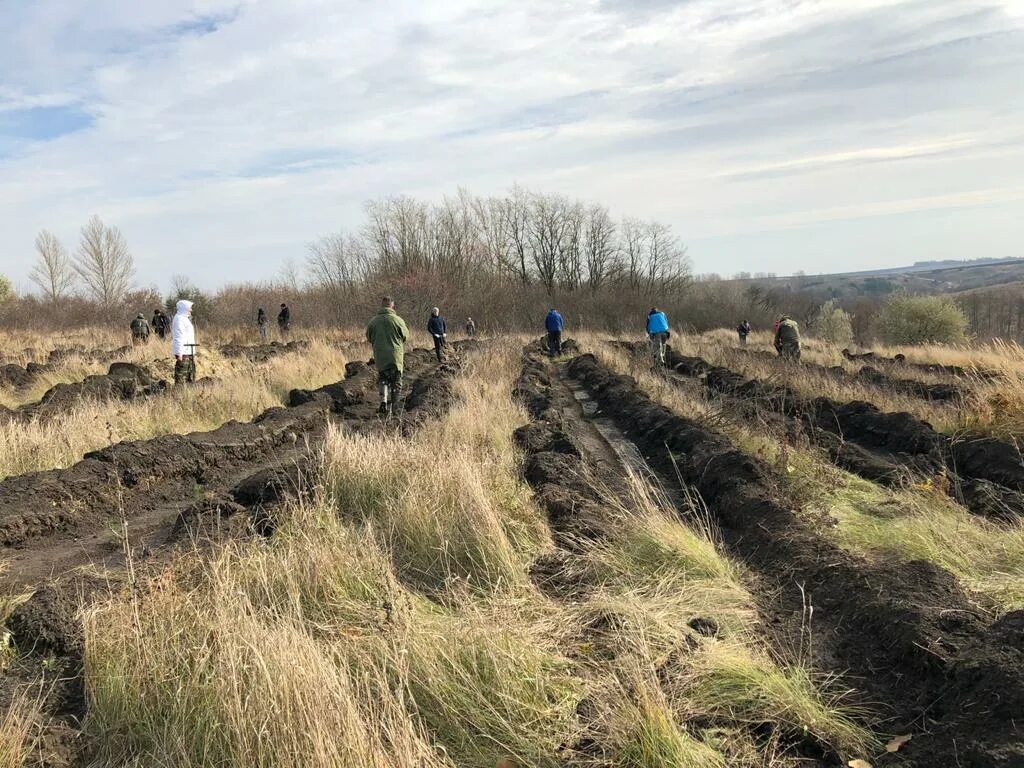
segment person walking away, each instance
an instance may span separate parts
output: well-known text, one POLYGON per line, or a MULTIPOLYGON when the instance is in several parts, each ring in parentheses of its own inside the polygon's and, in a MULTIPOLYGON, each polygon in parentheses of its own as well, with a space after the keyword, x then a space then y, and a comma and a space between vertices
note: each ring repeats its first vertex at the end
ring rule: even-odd
POLYGON ((561 315, 555 308, 551 308, 545 320, 545 327, 547 335, 547 343, 549 355, 554 357, 561 353, 561 337, 564 326, 564 321, 561 315))
POLYGON ((137 344, 144 344, 148 343, 150 332, 150 326, 142 313, 140 313, 131 321, 130 326, 132 337, 133 346, 137 344))
POLYGON ((747 338, 753 328, 747 320, 743 320, 737 327, 736 331, 738 335, 740 345, 743 347, 747 347, 747 338))
POLYGON ((282 303, 277 319, 280 334, 282 339, 286 339, 290 331, 290 310, 286 304, 282 303))
POLYGON ((647 318, 646 329, 649 339, 653 361, 656 367, 662 367, 665 363, 665 347, 670 335, 668 319, 664 312, 659 311, 656 307, 652 307, 647 318))
POLYGON ((440 311, 438 307, 432 308, 431 316, 428 321, 427 328, 428 333, 432 336, 436 356, 439 363, 443 361, 443 349, 446 343, 446 330, 447 332, 446 320, 440 316, 440 311))
POLYGON ((164 339, 168 328, 167 318, 159 308, 154 310, 151 326, 153 331, 157 334, 160 339, 164 339))
POLYGON ((799 360, 801 355, 800 337, 798 324, 787 316, 783 316, 779 322, 774 341, 774 346, 781 357, 792 360, 799 360))
POLYGON ((366 338, 372 345, 375 366, 378 372, 378 386, 380 397, 380 406, 378 412, 385 415, 394 415, 400 407, 405 345, 409 337, 409 332, 405 322, 395 311, 393 298, 385 296, 382 300, 380 309, 371 320, 366 329, 366 338))
POLYGON ((263 342, 267 342, 269 338, 269 320, 264 309, 262 307, 258 309, 256 321, 261 339, 263 342))
POLYGON ((476 325, 471 317, 467 317, 466 325, 465 328, 467 337, 474 338, 476 334, 476 325))
POLYGON ((172 355, 175 361, 174 372, 175 386, 194 382, 196 373, 194 357, 195 344, 195 332, 191 317, 192 313, 193 302, 186 300, 179 300, 176 305, 176 313, 171 323, 172 345, 172 355))

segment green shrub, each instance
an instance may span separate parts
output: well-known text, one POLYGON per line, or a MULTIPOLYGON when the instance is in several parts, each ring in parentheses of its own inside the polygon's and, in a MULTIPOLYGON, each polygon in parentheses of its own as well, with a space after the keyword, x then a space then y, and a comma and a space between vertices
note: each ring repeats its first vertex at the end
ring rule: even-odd
POLYGON ((0 305, 15 298, 16 295, 9 279, 2 275, 0 275, 0 305))
POLYGON ((853 339, 852 319, 851 315, 837 305, 834 300, 830 300, 821 306, 814 322, 814 327, 819 337, 831 343, 838 345, 848 345, 853 339))
POLYGON ((902 294, 889 299, 879 315, 878 330, 883 340, 888 344, 960 343, 966 340, 967 320, 958 304, 949 296, 913 296, 902 294))

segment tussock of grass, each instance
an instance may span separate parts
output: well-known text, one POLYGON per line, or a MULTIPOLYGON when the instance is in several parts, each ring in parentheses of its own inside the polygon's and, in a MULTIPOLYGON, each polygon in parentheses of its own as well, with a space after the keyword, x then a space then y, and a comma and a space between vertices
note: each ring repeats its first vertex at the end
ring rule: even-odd
POLYGON ((677 768, 726 768, 726 756, 680 727, 670 706, 657 683, 640 683, 633 697, 625 698, 613 718, 613 737, 616 742, 616 755, 612 764, 618 768, 663 768, 668 765, 677 768))
POLYGON ((811 735, 818 741, 853 755, 869 753, 875 744, 869 733, 851 717, 851 711, 839 705, 838 700, 822 695, 820 684, 802 666, 781 666, 750 644, 742 644, 731 640, 705 639, 679 669, 669 697, 675 707, 698 716, 717 716, 733 723, 744 723, 755 727, 766 722, 789 730, 792 736, 811 735))
POLYGON ((0 714, 0 768, 23 768, 30 765, 33 727, 39 714, 37 705, 24 695, 17 695, 0 714))
POLYGON ((259 366, 243 360, 220 359, 217 365, 204 370, 202 374, 220 376, 218 383, 187 388, 132 402, 83 403, 54 419, 43 421, 0 423, 0 477, 70 466, 85 453, 122 440, 146 439, 164 434, 211 430, 232 419, 247 421, 270 407, 280 405, 292 388, 310 388, 340 380, 343 376, 346 357, 338 351, 323 344, 314 344, 304 352, 279 356, 259 366))
POLYGON ((1005 611, 1024 609, 1024 523, 994 523, 972 515, 939 492, 908 491, 891 493, 851 476, 838 490, 822 499, 818 505, 839 521, 835 534, 840 544, 854 551, 898 557, 907 560, 927 560, 955 574, 967 588, 989 596, 1005 611))

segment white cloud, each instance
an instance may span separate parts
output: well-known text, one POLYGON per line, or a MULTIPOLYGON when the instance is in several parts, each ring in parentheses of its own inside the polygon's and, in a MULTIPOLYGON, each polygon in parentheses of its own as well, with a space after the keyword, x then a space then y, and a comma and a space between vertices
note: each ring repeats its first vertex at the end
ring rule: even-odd
MULTIPOLYGON (((365 198, 394 192, 438 196, 462 186, 493 193, 516 182, 606 202, 618 213, 661 218, 694 243, 691 254, 700 270, 760 270, 815 269, 779 232, 846 221, 832 251, 839 267, 856 268, 865 260, 848 235, 849 226, 882 228, 911 259, 952 255, 941 240, 924 240, 902 217, 936 209, 956 217, 962 200, 1024 219, 1019 193, 1024 161, 1018 138, 1024 130, 1018 84, 1024 72, 1021 3, 978 0, 834 2, 746 0, 728 6, 714 0, 647 2, 381 2, 171 0, 137 5, 109 0, 73 7, 61 0, 42 0, 0 10, 0 114, 40 106, 78 105, 96 118, 91 128, 48 141, 0 147, 0 271, 24 279, 36 230, 46 226, 73 243, 79 225, 94 211, 123 228, 140 262, 140 283, 163 283, 183 266, 200 285, 275 274, 284 258, 301 257, 306 242, 326 231, 358 223, 365 198), (719 246, 720 238, 763 237, 748 253, 719 246)), ((992 226, 965 215, 965 225, 987 227, 987 247, 1011 249, 1016 243, 991 241, 992 226)))

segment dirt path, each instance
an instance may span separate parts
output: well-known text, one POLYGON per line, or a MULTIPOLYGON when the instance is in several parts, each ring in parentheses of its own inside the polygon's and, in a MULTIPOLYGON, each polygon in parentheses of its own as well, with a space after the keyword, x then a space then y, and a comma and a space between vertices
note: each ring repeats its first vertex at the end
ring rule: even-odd
POLYGON ((1019 712, 1024 711, 1024 612, 1016 612, 991 625, 986 613, 950 574, 927 562, 872 563, 833 546, 781 501, 770 469, 734 448, 728 439, 700 423, 680 417, 651 400, 630 378, 604 370, 591 355, 582 355, 568 365, 569 374, 591 394, 605 416, 613 420, 637 444, 649 464, 666 480, 678 473, 698 491, 723 528, 729 548, 763 579, 766 618, 790 627, 802 628, 809 599, 814 606, 814 654, 822 671, 845 671, 868 699, 892 712, 888 725, 894 732, 916 732, 913 747, 878 764, 935 766, 955 753, 961 767, 1024 765, 1024 723, 1019 722, 1019 712))

